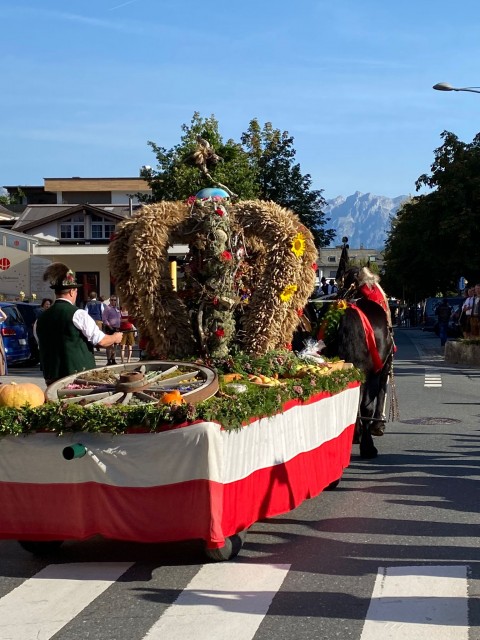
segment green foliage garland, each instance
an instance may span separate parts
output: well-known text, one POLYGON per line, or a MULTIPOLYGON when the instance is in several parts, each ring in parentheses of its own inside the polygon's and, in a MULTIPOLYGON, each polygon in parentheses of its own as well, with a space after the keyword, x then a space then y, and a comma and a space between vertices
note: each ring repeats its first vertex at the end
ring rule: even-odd
POLYGON ((231 357, 219 364, 218 373, 234 371, 246 376, 243 382, 247 387, 246 393, 235 393, 234 387, 222 383, 220 392, 215 397, 196 405, 164 406, 146 405, 109 407, 100 405, 83 407, 58 403, 48 403, 36 408, 27 407, 19 409, 0 407, 0 435, 18 435, 39 432, 52 432, 60 435, 66 432, 101 432, 120 434, 139 428, 153 432, 170 428, 183 423, 198 420, 219 422, 227 430, 237 429, 254 418, 273 415, 282 411, 284 403, 292 399, 306 400, 314 394, 320 392, 338 393, 346 388, 350 382, 362 382, 362 374, 355 368, 336 371, 324 376, 307 376, 303 378, 282 380, 282 385, 269 388, 259 387, 248 382, 247 376, 252 370, 268 375, 288 375, 300 361, 294 355, 287 352, 273 352, 255 360, 231 357))
POLYGON ((338 332, 338 328, 341 320, 348 306, 345 300, 339 300, 332 302, 329 309, 325 315, 320 327, 318 337, 327 344, 328 344, 334 340, 338 332))

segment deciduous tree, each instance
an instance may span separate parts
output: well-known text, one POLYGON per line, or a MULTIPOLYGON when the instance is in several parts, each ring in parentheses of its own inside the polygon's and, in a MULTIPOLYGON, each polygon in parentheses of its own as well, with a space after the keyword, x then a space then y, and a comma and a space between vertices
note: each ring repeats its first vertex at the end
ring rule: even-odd
POLYGON ((393 220, 386 244, 385 259, 385 281, 390 290, 404 291, 417 298, 456 291, 458 280, 462 275, 470 282, 477 281, 480 273, 480 255, 477 236, 480 223, 480 133, 469 143, 463 143, 452 133, 444 131, 442 135, 443 143, 436 151, 430 174, 422 174, 416 182, 417 190, 425 186, 433 190, 429 194, 417 196, 403 205, 393 220))
POLYGON ((218 122, 213 115, 208 118, 202 118, 199 113, 195 112, 189 125, 183 124, 180 143, 168 150, 151 141, 147 142, 154 152, 158 163, 155 169, 144 167, 140 175, 146 179, 152 189, 152 196, 140 197, 142 201, 177 200, 184 199, 206 186, 206 177, 198 169, 185 162, 195 149, 199 136, 208 142, 222 160, 209 170, 214 181, 225 185, 242 199, 252 199, 271 200, 297 213, 303 224, 312 231, 317 247, 327 246, 336 233, 333 229, 325 229, 328 220, 322 210, 326 203, 320 190, 311 189, 312 179, 310 175, 301 173, 300 165, 296 163, 292 137, 287 133, 273 128, 272 123, 266 123, 262 128, 256 118, 250 122, 247 132, 242 134, 240 144, 231 139, 224 143, 219 130, 218 122))

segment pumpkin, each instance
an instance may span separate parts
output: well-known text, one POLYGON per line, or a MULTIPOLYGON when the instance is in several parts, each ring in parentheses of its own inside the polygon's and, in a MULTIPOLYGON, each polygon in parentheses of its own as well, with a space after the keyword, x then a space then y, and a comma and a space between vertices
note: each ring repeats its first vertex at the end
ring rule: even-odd
POLYGON ((223 377, 223 382, 227 384, 228 383, 235 381, 240 380, 243 378, 242 374, 236 373, 228 373, 230 374, 225 374, 223 377))
POLYGON ((32 407, 36 407, 45 403, 45 395, 43 390, 38 386, 32 383, 19 383, 12 382, 0 385, 0 406, 19 408, 28 404, 32 407))
POLYGON ((174 404, 184 404, 185 402, 179 390, 175 389, 169 392, 165 392, 160 399, 160 403, 163 404, 173 405, 174 404))

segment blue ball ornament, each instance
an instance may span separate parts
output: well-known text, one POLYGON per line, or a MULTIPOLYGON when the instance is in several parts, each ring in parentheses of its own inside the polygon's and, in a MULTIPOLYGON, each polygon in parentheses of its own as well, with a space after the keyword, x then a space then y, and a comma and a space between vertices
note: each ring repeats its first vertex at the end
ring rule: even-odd
POLYGON ((196 194, 196 198, 201 199, 205 199, 214 197, 229 198, 229 194, 223 189, 219 188, 203 188, 196 194))

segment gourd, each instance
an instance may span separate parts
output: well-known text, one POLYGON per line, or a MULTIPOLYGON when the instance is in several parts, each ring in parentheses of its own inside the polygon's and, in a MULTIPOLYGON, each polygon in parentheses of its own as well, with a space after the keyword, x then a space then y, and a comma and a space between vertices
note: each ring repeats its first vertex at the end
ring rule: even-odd
POLYGON ((179 390, 177 389, 172 390, 172 391, 164 393, 160 400, 160 404, 184 404, 185 402, 179 390))
POLYGON ((32 407, 36 407, 44 404, 45 400, 44 391, 38 386, 32 383, 19 383, 11 382, 0 385, 0 406, 18 408, 22 407, 28 404, 32 407))

